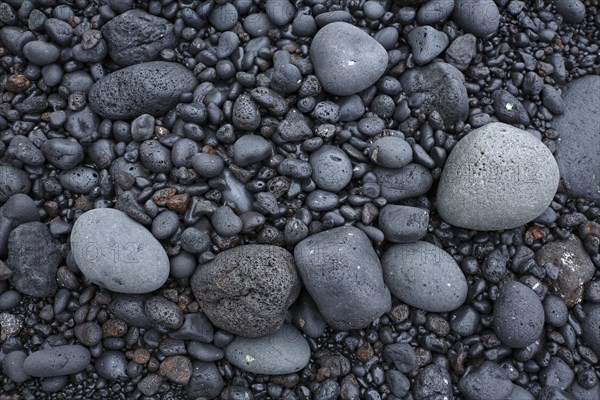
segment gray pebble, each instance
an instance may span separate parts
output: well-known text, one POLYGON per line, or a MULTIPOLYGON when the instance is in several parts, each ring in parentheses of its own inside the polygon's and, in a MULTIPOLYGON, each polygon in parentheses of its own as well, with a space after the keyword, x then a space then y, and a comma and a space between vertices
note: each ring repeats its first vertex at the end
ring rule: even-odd
POLYGON ((563 17, 564 21, 570 24, 576 24, 581 23, 584 19, 586 14, 585 5, 581 1, 577 0, 556 0, 554 4, 558 13, 563 17))
POLYGON ((319 80, 324 89, 333 95, 345 96, 360 92, 372 85, 383 75, 387 66, 388 59, 386 50, 375 40, 367 34, 356 27, 344 22, 335 22, 325 26, 319 30, 315 36, 310 47, 310 57, 319 80))
POLYGON ((97 171, 91 168, 82 166, 78 166, 70 170, 62 172, 59 176, 59 180, 61 184, 65 189, 78 194, 88 194, 95 187, 99 185, 99 175, 97 171))
POLYGON ((165 19, 147 13, 141 10, 134 9, 121 14, 107 22, 102 28, 102 35, 107 42, 110 56, 114 62, 121 66, 126 66, 153 60, 157 58, 161 50, 174 47, 176 43, 176 38, 173 25, 165 19))
POLYGON ((256 338, 237 337, 225 350, 225 356, 229 362, 241 369, 256 374, 279 375, 295 373, 305 367, 310 360, 311 351, 307 341, 296 328, 291 325, 285 324, 279 330, 269 335, 256 338))
POLYGON ((197 81, 194 75, 180 64, 160 61, 137 64, 124 68, 110 74, 94 84, 90 91, 88 101, 94 111, 106 118, 115 119, 132 119, 142 114, 146 113, 156 116, 164 114, 176 105, 181 94, 192 91, 197 85, 197 81))
POLYGON ((385 281, 393 295, 405 303, 424 310, 434 312, 448 312, 454 310, 463 304, 466 298, 468 288, 466 278, 452 257, 440 248, 427 242, 419 241, 413 243, 393 245, 386 250, 382 257, 382 264, 385 281))
POLYGON ((421 25, 431 25, 446 20, 451 15, 455 5, 455 0, 431 0, 433 1, 428 1, 419 8, 416 16, 417 22, 421 25))
POLYGON ((514 96, 505 90, 496 90, 492 95, 493 105, 496 117, 503 122, 517 124, 528 125, 530 121, 529 116, 522 103, 514 96))
POLYGON ((88 280, 110 290, 122 293, 145 293, 153 291, 161 287, 167 280, 169 273, 169 260, 165 251, 161 245, 144 226, 133 220, 120 210, 107 209, 94 209, 83 214, 76 220, 71 233, 71 247, 75 261, 78 267, 88 280))
POLYGON ((550 110, 553 114, 559 115, 564 112, 564 103, 561 94, 552 86, 548 85, 544 85, 541 92, 542 96, 542 102, 544 106, 550 110))
POLYGON ((12 194, 20 193, 29 193, 31 186, 28 174, 21 170, 8 165, 0 165, 0 177, 2 177, 2 185, 0 185, 0 202, 6 202, 12 194))
POLYGON ((452 398, 453 393, 452 386, 452 381, 448 370, 435 364, 429 364, 419 372, 415 380, 413 388, 413 393, 415 400, 429 400, 433 395, 434 399, 438 397, 442 399, 445 397, 449 399, 452 398))
POLYGON ((181 251, 177 256, 170 258, 170 276, 176 279, 183 279, 188 278, 192 275, 195 270, 197 265, 197 261, 195 257, 191 254, 185 251, 181 251))
POLYGON ((6 311, 11 309, 17 306, 20 302, 22 298, 21 294, 15 290, 8 290, 1 294, 0 295, 0 310, 6 311))
POLYGON ((24 371, 23 365, 27 355, 24 351, 18 350, 6 354, 2 361, 2 371, 5 376, 9 378, 12 382, 17 383, 22 383, 30 379, 32 377, 24 371))
POLYGON ((141 328, 148 328, 152 327, 152 321, 144 314, 144 305, 145 297, 138 295, 114 294, 111 302, 108 307, 111 313, 117 318, 125 321, 130 326, 141 328))
POLYGON ((234 144, 232 150, 235 163, 240 166, 244 167, 254 163, 262 161, 271 155, 272 148, 270 142, 258 135, 242 135, 234 144))
POLYGON ((237 22, 238 18, 238 11, 234 5, 230 3, 217 4, 210 15, 209 20, 210 24, 216 29, 220 31, 227 31, 234 27, 237 22))
POLYGON ((359 229, 352 227, 340 227, 310 236, 295 246, 294 254, 297 266, 305 286, 325 319, 335 329, 356 329, 365 327, 384 313, 391 307, 391 296, 384 284, 379 260, 367 236, 359 229))
POLYGON ((403 373, 408 373, 416 369, 418 365, 417 355, 409 343, 394 343, 386 346, 383 351, 383 357, 388 363, 393 364, 396 369, 403 373))
POLYGON ((170 237, 178 230, 179 226, 179 221, 178 216, 175 212, 170 210, 166 210, 161 213, 154 218, 151 229, 152 233, 157 239, 162 240, 168 239, 170 237))
POLYGON ((597 94, 600 89, 600 76, 589 75, 573 81, 567 85, 564 91, 564 114, 558 117, 553 121, 554 127, 561 135, 556 141, 556 150, 555 155, 566 190, 571 196, 580 197, 585 197, 593 201, 600 201, 600 174, 590 174, 589 171, 600 171, 600 143, 597 138, 600 133, 600 115, 597 111, 600 107, 600 100, 597 94))
POLYGON ((96 359, 94 364, 95 370, 99 376, 109 381, 122 380, 128 378, 126 371, 127 367, 127 360, 124 353, 120 351, 114 351, 110 350, 108 351, 104 351, 101 356, 96 359))
POLYGON ((243 25, 244 29, 250 36, 254 38, 267 35, 269 30, 273 28, 274 26, 266 13, 254 13, 244 18, 243 25))
POLYGON ((600 307, 596 306, 586 313, 586 317, 583 322, 582 326, 583 338, 585 342, 596 354, 600 354, 600 307))
POLYGON ((85 369, 91 361, 91 356, 88 349, 80 345, 62 345, 32 352, 24 361, 23 366, 23 370, 26 374, 37 377, 51 377, 75 374, 85 369))
POLYGON ((495 33, 498 29, 500 19, 499 10, 493 0, 482 0, 478 1, 468 0, 455 0, 455 5, 453 13, 453 20, 465 31, 473 34, 478 37, 486 37, 495 33))
POLYGON ((28 137, 17 135, 12 138, 7 149, 7 153, 27 165, 36 166, 42 166, 45 160, 42 151, 32 143, 32 142, 28 137))
POLYGON ((413 207, 388 204, 380 210, 379 217, 379 227, 383 232, 386 240, 397 243, 406 243, 418 241, 426 235, 429 222, 429 212, 424 209, 413 207))
POLYGON ((175 167, 184 167, 188 168, 192 167, 192 161, 193 157, 197 154, 199 150, 198 145, 194 140, 186 138, 181 138, 175 142, 172 148, 171 153, 172 162, 175 167))
POLYGON ((169 149, 161 144, 158 140, 146 140, 140 145, 139 150, 140 159, 143 165, 151 171, 154 172, 161 173, 159 172, 167 173, 171 171, 172 167, 171 155, 169 149))
POLYGON ((558 185, 559 175, 555 160, 546 146, 527 132, 503 123, 492 123, 472 131, 455 145, 447 159, 438 187, 437 196, 437 208, 442 218, 449 223, 464 228, 482 230, 498 230, 514 228, 532 220, 544 212, 552 200, 558 185), (461 186, 461 191, 454 190, 461 186), (455 206, 462 203, 462 207, 455 206))
POLYGON ((265 4, 265 9, 268 16, 271 21, 277 26, 283 26, 287 24, 292 21, 295 13, 295 7, 287 0, 267 0, 265 4))
POLYGON ((500 290, 498 298, 494 306, 494 329, 497 336, 505 345, 515 348, 522 348, 527 346, 538 340, 543 330, 545 318, 544 317, 544 309, 537 295, 533 290, 519 282, 512 281, 505 284, 500 290))
POLYGON ((183 313, 177 304, 172 302, 161 296, 153 296, 145 301, 144 312, 153 323, 164 326, 170 329, 177 329, 181 327, 184 321, 183 313))
POLYGON ((236 49, 239 45, 239 39, 238 35, 231 31, 223 32, 219 38, 218 44, 216 52, 218 58, 223 59, 228 57, 233 54, 236 49))
POLYGON ((232 123, 236 128, 244 130, 253 131, 257 129, 260 125, 261 121, 260 113, 258 107, 251 97, 246 95, 239 95, 233 104, 232 115, 232 123))
POLYGON ((416 64, 421 65, 427 64, 439 55, 448 47, 449 41, 448 36, 443 32, 437 30, 429 26, 419 26, 411 31, 408 36, 407 41, 411 47, 413 56, 416 64))
POLYGON ((60 56, 60 51, 58 47, 51 43, 40 41, 31 41, 24 45, 23 52, 26 58, 31 62, 36 65, 42 66, 46 65, 51 64, 58 60, 60 56))
POLYGON ((462 377, 459 382, 459 388, 461 392, 467 400, 502 400, 507 398, 512 392, 513 385, 505 369, 493 362, 489 361, 485 361, 479 368, 473 370, 462 377))
POLYGON ((397 169, 392 169, 376 167, 373 171, 377 178, 377 182, 381 188, 381 196, 385 198, 388 202, 395 202, 401 200, 419 196, 429 191, 433 183, 433 179, 429 170, 419 164, 411 163, 404 167, 397 169))
POLYGON ((187 345, 187 353, 192 357, 200 361, 208 362, 220 360, 224 358, 225 354, 223 350, 219 348, 214 345, 206 343, 202 343, 194 341, 189 341, 187 345))
POLYGON ((101 342, 103 334, 101 326, 97 322, 93 321, 94 322, 85 322, 81 324, 75 326, 74 331, 75 336, 79 342, 86 346, 91 347, 96 345, 101 342))
POLYGON ((388 136, 377 139, 373 142, 369 148, 369 157, 378 165, 385 168, 401 168, 412 162, 412 149, 408 143, 400 137, 388 136))
POLYGON ((279 329, 283 323, 287 309, 298 296, 300 285, 292 255, 283 248, 267 245, 243 245, 219 253, 212 262, 202 265, 192 277, 191 288, 202 309, 214 325, 241 336, 256 337, 272 333, 279 329))
POLYGON ((332 192, 321 190, 313 190, 307 197, 306 201, 306 205, 310 210, 317 211, 326 211, 331 210, 337 207, 339 203, 339 196, 332 192))
POLYGON ((476 37, 469 33, 456 38, 446 50, 445 55, 447 62, 462 71, 466 70, 476 54, 476 37))
POLYGON ((154 117, 148 114, 143 114, 133 120, 131 124, 131 135, 133 139, 138 142, 142 142, 149 139, 154 135, 155 119, 154 117))
POLYGON ((480 320, 480 316, 476 310, 472 307, 468 305, 463 305, 457 309, 452 312, 450 316, 450 327, 453 332, 455 332, 461 336, 466 337, 474 334, 479 326, 480 320))
POLYGON ((553 386, 565 390, 570 387, 574 380, 575 374, 571 368, 560 357, 552 357, 548 366, 541 371, 539 375, 541 384, 545 386, 553 386))
POLYGON ((71 170, 84 160, 84 151, 82 146, 77 141, 69 139, 58 138, 44 141, 44 142, 40 148, 46 160, 56 167, 62 170, 71 170))
POLYGON ((291 309, 292 315, 292 320, 296 327, 309 337, 313 338, 317 338, 324 334, 328 325, 320 313, 316 305, 308 293, 304 291, 291 309))
POLYGON ((186 387, 186 392, 189 398, 193 398, 204 397, 209 399, 218 397, 225 385, 221 373, 214 362, 206 362, 194 361, 192 364, 192 375, 186 387))
POLYGON ((18 193, 9 197, 9 198, 1 208, 2 213, 5 217, 9 218, 18 223, 31 222, 39 221, 40 217, 38 209, 34 201, 29 195, 18 193))
POLYGON ((564 326, 567 322, 568 318, 568 310, 566 305, 564 301, 560 297, 552 295, 547 295, 544 300, 543 303, 545 317, 545 321, 552 326, 556 327, 560 327, 564 326))
POLYGON ((44 23, 44 29, 46 33, 53 41, 62 46, 66 46, 70 45, 73 37, 73 28, 66 22, 56 18, 48 18, 44 23))
POLYGON ((298 179, 304 179, 310 177, 312 173, 312 169, 311 165, 307 162, 299 159, 293 158, 287 158, 278 165, 277 169, 280 174, 285 176, 289 176, 298 179))
POLYGON ((56 277, 57 269, 62 259, 58 245, 51 235, 47 226, 40 222, 29 222, 20 225, 11 231, 8 240, 8 257, 5 264, 13 271, 11 282, 15 289, 24 294, 36 297, 49 297, 55 294, 57 288, 56 277))
POLYGON ((241 232, 242 228, 242 221, 233 211, 230 207, 226 206, 222 206, 215 210, 211 217, 211 222, 213 227, 217 233, 223 236, 232 236, 236 235, 241 232))
POLYGON ((312 179, 318 187, 324 190, 334 192, 338 192, 348 185, 352 177, 352 165, 347 155, 337 147, 329 145, 325 145, 311 154, 309 162, 312 168, 312 179))
POLYGON ((222 171, 224 167, 224 163, 223 159, 219 156, 215 154, 205 153, 199 153, 192 157, 191 163, 194 170, 201 176, 207 178, 212 178, 218 176, 222 171))
POLYGON ((449 125, 461 121, 465 121, 467 117, 469 108, 468 102, 469 100, 464 83, 465 83, 464 77, 460 71, 451 65, 441 62, 436 63, 432 63, 426 66, 412 69, 404 73, 400 77, 400 82, 404 91, 408 96, 415 95, 421 96, 423 100, 419 108, 424 112, 428 114, 434 111, 438 111, 445 123, 449 125))
POLYGON ((211 323, 203 313, 189 313, 185 315, 183 325, 175 332, 171 332, 169 335, 170 338, 180 340, 196 341, 200 342, 209 343, 213 342, 213 334, 214 330, 211 323))
POLYGON ((64 125, 65 130, 82 145, 87 145, 100 138, 100 136, 97 128, 100 123, 100 119, 96 113, 95 114, 90 107, 86 106, 84 108, 77 112, 69 111, 67 113, 67 119, 64 125))

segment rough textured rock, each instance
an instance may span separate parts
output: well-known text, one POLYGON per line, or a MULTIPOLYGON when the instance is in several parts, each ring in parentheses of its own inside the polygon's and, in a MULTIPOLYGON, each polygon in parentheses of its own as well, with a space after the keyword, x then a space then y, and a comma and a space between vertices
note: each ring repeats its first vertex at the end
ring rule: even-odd
POLYGON ((463 376, 459 383, 459 388, 467 400, 504 400, 512 393, 513 385, 505 369, 496 363, 489 361, 485 361, 480 367, 463 376))
POLYGON ((600 92, 600 76, 590 75, 573 81, 567 85, 564 91, 564 113, 553 121, 554 126, 560 135, 556 142, 556 158, 562 179, 569 194, 588 198, 593 201, 600 201, 600 142, 599 138, 600 132, 600 96, 596 95, 600 92))
POLYGON ((595 271, 595 267, 587 253, 582 246, 581 242, 576 236, 572 235, 566 240, 561 241, 559 240, 548 243, 536 252, 536 261, 541 266, 548 262, 553 264, 559 269, 558 280, 545 279, 551 292, 562 298, 568 307, 572 307, 581 302, 583 296, 585 284, 591 280, 595 271))
POLYGON ((420 241, 413 243, 393 245, 386 250, 381 259, 385 281, 393 295, 405 303, 424 310, 434 312, 449 312, 461 306, 466 298, 468 288, 466 278, 452 257, 440 248, 427 242, 420 241))
POLYGON ((29 193, 31 186, 28 175, 24 171, 8 165, 0 165, 0 202, 6 202, 11 195, 18 193, 29 193))
POLYGON ((150 114, 154 116, 159 116, 166 113, 176 105, 181 94, 193 91, 197 84, 195 76, 187 69, 180 64, 160 61, 156 61, 129 66, 112 73, 94 84, 89 93, 89 103, 94 111, 104 117, 116 120, 123 119, 132 119, 144 114, 150 114))
POLYGON ((590 310, 587 314, 582 326, 583 330, 583 337, 586 343, 597 354, 595 355, 600 355, 600 306, 596 306, 590 310))
POLYGON ((494 306, 494 329, 497 336, 505 345, 515 348, 523 348, 533 343, 539 338, 543 331, 545 318, 543 307, 536 293, 530 288, 519 282, 511 281, 501 287, 498 298, 494 306))
POLYGON ((500 17, 498 8, 493 0, 455 0, 455 5, 453 13, 453 19, 462 29, 479 37, 485 37, 497 32, 499 25, 500 17))
POLYGON ((283 248, 269 245, 246 245, 220 252, 212 262, 201 266, 192 277, 191 286, 194 294, 204 312, 214 325, 241 336, 254 337, 266 335, 274 332, 282 326, 288 308, 299 295, 300 281, 297 275, 292 255, 283 248))
POLYGON ((468 96, 464 85, 465 81, 461 72, 450 64, 441 63, 433 63, 426 66, 412 69, 402 74, 400 80, 403 91, 410 95, 419 94, 423 97, 423 101, 419 108, 424 112, 428 114, 435 110, 439 112, 446 124, 450 125, 466 119, 468 114, 468 96))
POLYGON ((328 324, 336 329, 356 329, 365 327, 389 309, 391 305, 391 296, 383 281, 380 263, 367 236, 359 229, 352 227, 340 227, 313 235, 305 239, 296 246, 294 253, 297 266, 305 286, 328 324))
POLYGON ((250 338, 238 337, 225 348, 225 356, 230 363, 246 371, 257 374, 278 375, 295 373, 305 367, 310 360, 311 355, 310 348, 307 341, 297 329, 291 325, 284 324, 279 330, 269 335, 256 338, 250 338))
POLYGON ((510 229, 531 221, 543 213, 551 202, 557 189, 559 177, 558 167, 551 153, 545 145, 527 132, 502 123, 491 123, 471 132, 460 140, 453 148, 444 167, 437 191, 437 209, 443 219, 450 224, 464 228, 482 230, 497 230, 510 229))
POLYGON ((345 96, 360 92, 372 85, 382 76, 386 69, 388 60, 387 52, 377 41, 358 28, 345 22, 333 22, 320 29, 314 37, 310 47, 310 56, 317 76, 321 84, 326 91, 334 95, 345 96))
POLYGON ((62 256, 57 243, 52 236, 47 226, 40 222, 29 222, 19 226, 12 231, 8 239, 8 258, 6 263, 14 271, 10 281, 19 292, 36 297, 46 297, 53 296, 57 290, 56 278, 57 268, 62 260, 62 256))
POLYGON ((91 210, 83 214, 76 220, 71 233, 71 247, 74 258, 79 268, 88 280, 110 290, 122 293, 135 294, 151 292, 161 287, 166 281, 169 275, 169 260, 163 247, 145 227, 130 218, 124 213, 118 210, 105 208, 91 210))
POLYGON ((130 10, 112 19, 101 28, 102 34, 108 45, 110 57, 119 65, 126 66, 155 59, 161 50, 175 46, 176 40, 173 25, 165 19, 152 15, 140 10, 130 10))

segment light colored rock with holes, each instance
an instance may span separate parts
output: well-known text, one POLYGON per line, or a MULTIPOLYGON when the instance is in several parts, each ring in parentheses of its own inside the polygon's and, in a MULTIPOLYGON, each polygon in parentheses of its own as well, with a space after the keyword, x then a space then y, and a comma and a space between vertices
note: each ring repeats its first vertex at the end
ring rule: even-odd
POLYGON ((551 202, 557 189, 559 180, 559 170, 553 155, 545 145, 528 132, 502 123, 490 123, 469 133, 456 144, 449 155, 443 170, 437 192, 437 208, 440 215, 447 223, 464 228, 480 230, 501 230, 515 228, 534 219, 544 212, 551 202))

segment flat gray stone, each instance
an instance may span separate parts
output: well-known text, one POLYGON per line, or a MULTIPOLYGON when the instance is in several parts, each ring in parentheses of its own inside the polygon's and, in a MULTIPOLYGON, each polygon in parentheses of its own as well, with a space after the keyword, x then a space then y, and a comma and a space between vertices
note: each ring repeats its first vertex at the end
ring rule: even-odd
POLYGON ((495 230, 512 229, 533 220, 545 211, 552 200, 557 189, 559 177, 558 167, 551 153, 543 143, 527 132, 503 123, 491 123, 469 133, 456 144, 448 157, 441 176, 437 192, 437 208, 440 215, 446 222, 463 228, 481 230, 495 230))
POLYGON ((345 226, 329 230, 310 236, 302 241, 295 247, 294 254, 297 266, 305 286, 328 324, 335 329, 358 329, 366 327, 374 320, 378 318, 391 307, 391 297, 389 291, 384 285, 380 262, 367 236, 357 228, 345 226))
POLYGON ((80 345, 63 345, 36 351, 31 354, 24 360, 23 367, 25 373, 31 376, 40 377, 51 377, 75 374, 85 369, 91 361, 91 355, 88 349, 80 345))
POLYGON ((296 328, 291 325, 285 324, 279 330, 269 335, 256 338, 237 337, 232 343, 225 348, 226 359, 232 364, 243 370, 257 374, 276 375, 296 373, 307 365, 310 360, 311 352, 307 341, 296 328))
POLYGON ((568 84, 564 91, 564 113, 554 119, 553 124, 560 135, 556 142, 556 151, 555 155, 565 188, 570 195, 576 197, 585 197, 596 202, 600 201, 600 95, 600 76, 590 75, 578 79, 568 84))
POLYGON ((428 242, 419 241, 413 243, 393 245, 386 250, 381 259, 385 282, 392 294, 400 300, 415 307, 432 312, 448 312, 454 310, 462 305, 466 298, 468 288, 466 278, 452 257, 440 248, 428 242))
POLYGON ((315 73, 324 89, 331 94, 339 96, 345 96, 357 93, 374 84, 385 72, 388 62, 388 56, 384 47, 362 30, 346 22, 334 22, 326 25, 317 32, 312 41, 310 48, 310 57, 314 67, 315 73))
POLYGON ((116 292, 130 294, 148 293, 158 289, 165 283, 169 275, 170 266, 168 256, 160 243, 146 228, 119 210, 105 208, 91 210, 83 214, 76 220, 71 233, 71 247, 75 261, 81 271, 89 281, 116 292))

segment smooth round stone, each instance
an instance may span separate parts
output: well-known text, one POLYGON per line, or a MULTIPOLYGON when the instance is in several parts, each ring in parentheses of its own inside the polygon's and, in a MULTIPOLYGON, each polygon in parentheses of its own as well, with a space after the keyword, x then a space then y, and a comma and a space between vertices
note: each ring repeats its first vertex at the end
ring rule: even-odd
POLYGON ((333 22, 320 29, 314 37, 310 47, 310 57, 317 76, 324 89, 331 94, 339 96, 345 96, 360 92, 372 85, 383 75, 387 67, 388 57, 385 48, 365 32, 354 26, 345 22, 333 22))
POLYGON ((586 343, 596 354, 600 354, 600 307, 596 306, 589 311, 586 316, 584 320, 582 325, 583 337, 586 343))
POLYGON ((94 366, 96 371, 100 377, 110 381, 127 378, 126 370, 127 360, 124 353, 120 351, 110 351, 110 350, 102 353, 100 357, 96 359, 94 366))
POLYGON ((6 354, 2 361, 2 373, 12 381, 16 383, 21 383, 26 381, 32 377, 23 371, 23 365, 24 361, 27 357, 27 355, 24 351, 18 350, 6 354))
POLYGON ((580 23, 584 20, 586 12, 584 4, 579 0, 556 0, 554 4, 558 13, 563 17, 564 21, 570 24, 576 24, 580 23))
POLYGON ((535 397, 527 390, 518 385, 514 384, 513 383, 513 388, 511 393, 507 399, 505 400, 535 400, 535 397))
POLYGON ((554 119, 553 124, 560 135, 556 142, 556 158, 562 178, 568 193, 575 197, 585 197, 593 201, 600 201, 600 173, 590 173, 590 171, 600 171, 600 123, 600 98, 597 94, 600 89, 600 76, 590 75, 578 79, 568 84, 564 91, 564 113, 554 119))
POLYGON ((451 15, 455 5, 455 0, 431 0, 419 7, 416 18, 419 25, 432 25, 438 22, 440 22, 446 19, 451 15))
POLYGON ((352 165, 347 155, 340 148, 329 145, 324 145, 315 152, 311 154, 309 162, 312 169, 312 179, 318 187, 326 191, 337 192, 346 187, 352 178, 352 165))
POLYGON ((271 21, 277 26, 283 26, 290 22, 293 18, 295 13, 295 7, 287 0, 267 0, 265 5, 265 9, 268 16, 271 21))
POLYGON ((426 235, 429 221, 429 212, 425 209, 414 207, 389 204, 380 210, 379 219, 379 227, 383 232, 386 240, 397 243, 406 243, 418 241, 426 235))
POLYGON ((211 217, 211 222, 215 231, 219 234, 223 236, 232 236, 236 235, 241 232, 242 228, 242 221, 233 211, 229 206, 223 206, 216 209, 211 217))
POLYGON ((263 160, 271 155, 271 145, 267 140, 260 136, 256 135, 244 135, 235 142, 233 146, 233 157, 236 164, 243 167, 263 160))
POLYGON ((46 42, 42 41, 31 41, 26 44, 23 48, 23 52, 26 58, 31 62, 36 65, 42 66, 50 64, 58 60, 60 56, 60 51, 58 47, 51 43, 46 42))
POLYGON ((408 35, 407 40, 411 48, 415 63, 419 65, 424 65, 430 62, 444 51, 449 44, 448 36, 443 32, 435 29, 429 26, 419 26, 411 31, 408 35))
POLYGON ((500 290, 498 298, 494 306, 494 330, 497 336, 505 345, 515 348, 522 348, 527 346, 539 339, 543 331, 545 318, 544 315, 544 309, 537 295, 533 290, 519 282, 511 281, 504 285, 500 290))
POLYGON ((297 329, 291 325, 285 324, 277 331, 269 335, 256 338, 237 337, 232 343, 225 348, 225 357, 232 364, 245 371, 256 374, 275 375, 290 374, 299 371, 307 365, 310 360, 311 352, 307 341, 297 329))
POLYGON ((568 319, 568 310, 566 305, 564 301, 560 297, 552 295, 547 295, 545 298, 543 303, 545 315, 545 319, 548 324, 554 327, 562 327, 567 323, 568 319))
POLYGON ((486 37, 496 32, 498 29, 500 17, 498 8, 493 0, 480 0, 476 1, 470 0, 456 0, 453 15, 453 19, 462 29, 479 37, 486 37))
POLYGON ((414 243, 393 245, 386 250, 381 259, 385 282, 392 294, 405 303, 430 312, 448 312, 454 310, 462 305, 466 298, 468 288, 466 278, 452 257, 446 252, 434 245, 427 242, 419 241, 414 243))
POLYGON ((549 149, 540 141, 527 132, 502 123, 491 123, 469 133, 456 144, 447 159, 437 190, 437 208, 440 215, 446 222, 459 227, 480 230, 501 230, 514 228, 533 220, 543 213, 551 202, 558 186, 559 176, 558 167, 549 149))
POLYGON ((485 361, 479 368, 475 369, 463 376, 459 382, 459 388, 461 392, 467 400, 504 400, 510 395, 513 389, 513 385, 505 369, 498 364, 490 361, 485 361))
POLYGON ((334 328, 342 330, 364 328, 391 308, 391 296, 384 283, 379 260, 366 234, 354 227, 344 226, 315 234, 306 238, 295 247, 294 254, 297 267, 305 286, 328 324, 334 328))
POLYGON ((115 120, 132 119, 144 114, 159 116, 169 111, 178 103, 180 95, 187 92, 192 92, 196 87, 198 83, 193 73, 180 64, 160 61, 137 64, 119 70, 110 74, 94 84, 89 93, 89 102, 92 109, 103 117, 115 120))
POLYGON ((71 234, 71 247, 75 261, 81 271, 89 281, 115 292, 133 294, 151 292, 161 287, 166 281, 169 275, 169 260, 165 251, 156 238, 143 226, 118 210, 105 208, 91 210, 81 215, 74 224, 71 234))
POLYGON ((24 360, 23 369, 26 374, 37 377, 52 377, 75 374, 85 369, 91 361, 91 355, 88 349, 80 345, 63 345, 36 351, 31 354, 24 360))
POLYGON ((412 161, 413 155, 411 146, 403 139, 399 137, 389 136, 377 139, 369 148, 369 157, 379 166, 387 168, 400 168, 405 166, 412 161))
POLYGON ((205 178, 211 178, 215 177, 221 173, 224 167, 224 160, 219 156, 215 154, 207 153, 199 153, 193 156, 191 161, 193 169, 201 176, 205 178))
POLYGON ((377 167, 372 170, 377 178, 377 182, 381 188, 381 196, 385 198, 388 202, 394 202, 418 196, 427 193, 432 186, 433 182, 433 178, 429 170, 421 165, 414 163, 410 163, 404 167, 396 169, 377 167))

